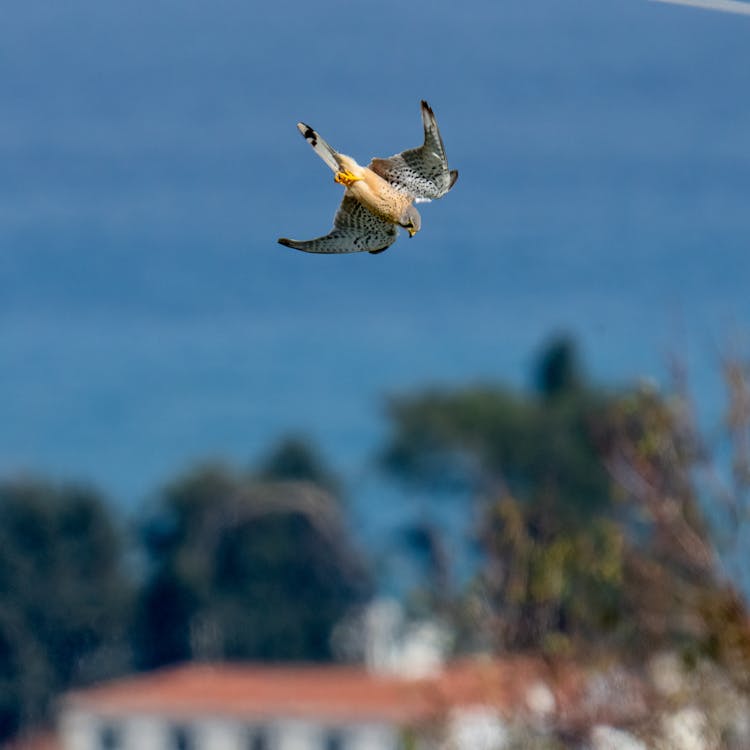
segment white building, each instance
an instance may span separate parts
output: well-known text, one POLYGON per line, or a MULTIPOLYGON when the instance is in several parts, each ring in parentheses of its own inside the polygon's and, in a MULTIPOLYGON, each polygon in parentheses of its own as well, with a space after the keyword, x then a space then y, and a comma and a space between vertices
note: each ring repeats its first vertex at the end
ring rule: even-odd
POLYGON ((427 706, 418 694, 403 690, 403 681, 374 677, 360 668, 309 666, 288 667, 190 665, 116 681, 70 695, 65 701, 60 715, 59 734, 64 750, 396 750, 403 746, 403 729, 427 715, 427 706))
POLYGON ((518 658, 453 662, 436 672, 409 677, 394 673, 376 673, 363 666, 308 665, 192 664, 119 679, 68 694, 60 704, 57 733, 42 745, 19 743, 16 750, 504 750, 521 727, 539 731, 616 718, 594 707, 590 694, 591 678, 575 668, 551 668, 540 659, 518 658))
POLYGON ((537 725, 551 719, 557 710, 554 689, 546 683, 546 669, 541 662, 517 659, 506 662, 466 662, 450 665, 436 675, 413 678, 392 674, 376 674, 363 667, 331 666, 188 665, 117 680, 67 695, 61 706, 58 735, 62 750, 392 750, 440 747, 462 750, 500 750, 506 742, 509 722, 522 718, 537 725))

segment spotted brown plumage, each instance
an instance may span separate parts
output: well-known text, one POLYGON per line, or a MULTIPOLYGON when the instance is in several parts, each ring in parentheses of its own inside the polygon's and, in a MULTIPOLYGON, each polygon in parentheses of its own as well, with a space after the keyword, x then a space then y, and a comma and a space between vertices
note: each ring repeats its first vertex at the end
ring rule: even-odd
POLYGON ((329 234, 312 240, 298 241, 282 238, 278 240, 280 244, 309 253, 333 254, 365 251, 376 253, 384 251, 397 239, 397 226, 376 216, 355 198, 346 192, 334 219, 334 228, 329 234))
POLYGON ((443 143, 434 114, 425 100, 420 103, 424 130, 424 142, 421 147, 408 150, 385 159, 374 158, 370 163, 369 167, 396 188, 413 197, 417 202, 433 200, 441 197, 452 188, 458 177, 458 170, 449 170, 443 143))
POLYGON ((457 170, 449 170, 444 146, 433 111, 426 102, 422 100, 421 107, 424 135, 423 146, 402 152, 386 159, 373 159, 367 167, 360 166, 353 158, 337 152, 310 126, 300 122, 297 126, 302 135, 321 158, 335 173, 335 181, 345 186, 345 194, 334 221, 331 233, 312 240, 302 241, 281 238, 277 241, 285 246, 311 253, 342 253, 366 251, 375 254, 382 252, 396 241, 398 225, 405 228, 412 237, 421 229, 421 217, 413 203, 440 198, 452 188, 458 176, 457 170))

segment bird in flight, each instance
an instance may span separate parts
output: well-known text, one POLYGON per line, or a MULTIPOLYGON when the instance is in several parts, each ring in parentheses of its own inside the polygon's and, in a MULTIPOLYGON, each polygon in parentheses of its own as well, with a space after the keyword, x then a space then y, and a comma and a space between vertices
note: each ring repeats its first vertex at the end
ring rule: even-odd
POLYGON ((303 241, 281 238, 277 241, 284 246, 311 253, 335 254, 367 251, 373 254, 383 252, 397 240, 399 226, 404 227, 412 238, 421 228, 421 217, 414 204, 440 198, 452 188, 458 177, 458 170, 449 170, 443 144, 434 114, 427 102, 421 101, 421 112, 424 129, 424 144, 420 147, 408 150, 385 159, 375 158, 365 167, 358 164, 353 158, 337 152, 314 130, 304 123, 297 123, 298 130, 321 158, 334 171, 334 181, 345 186, 345 193, 334 219, 334 226, 330 233, 315 239, 303 241))

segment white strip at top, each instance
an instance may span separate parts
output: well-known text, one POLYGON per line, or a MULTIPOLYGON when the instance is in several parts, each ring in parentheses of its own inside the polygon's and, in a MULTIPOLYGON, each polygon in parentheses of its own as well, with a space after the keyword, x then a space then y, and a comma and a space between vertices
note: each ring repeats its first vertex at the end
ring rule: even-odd
POLYGON ((679 5, 730 13, 745 15, 750 15, 750 3, 737 0, 651 0, 657 2, 679 5))

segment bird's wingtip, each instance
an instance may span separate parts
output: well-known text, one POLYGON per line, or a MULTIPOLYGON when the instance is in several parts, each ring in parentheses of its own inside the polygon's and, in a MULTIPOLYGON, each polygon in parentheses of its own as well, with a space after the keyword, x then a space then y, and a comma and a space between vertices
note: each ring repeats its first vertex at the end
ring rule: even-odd
POLYGON ((451 189, 457 181, 459 174, 458 170, 453 169, 455 170, 450 170, 449 175, 450 173, 450 179, 449 188, 447 189, 451 189))
POLYGON ((297 127, 302 136, 310 143, 313 148, 317 148, 319 137, 315 130, 310 126, 303 122, 297 123, 297 127))
POLYGON ((287 247, 293 247, 292 241, 290 239, 286 238, 280 238, 276 241, 280 244, 287 247))

